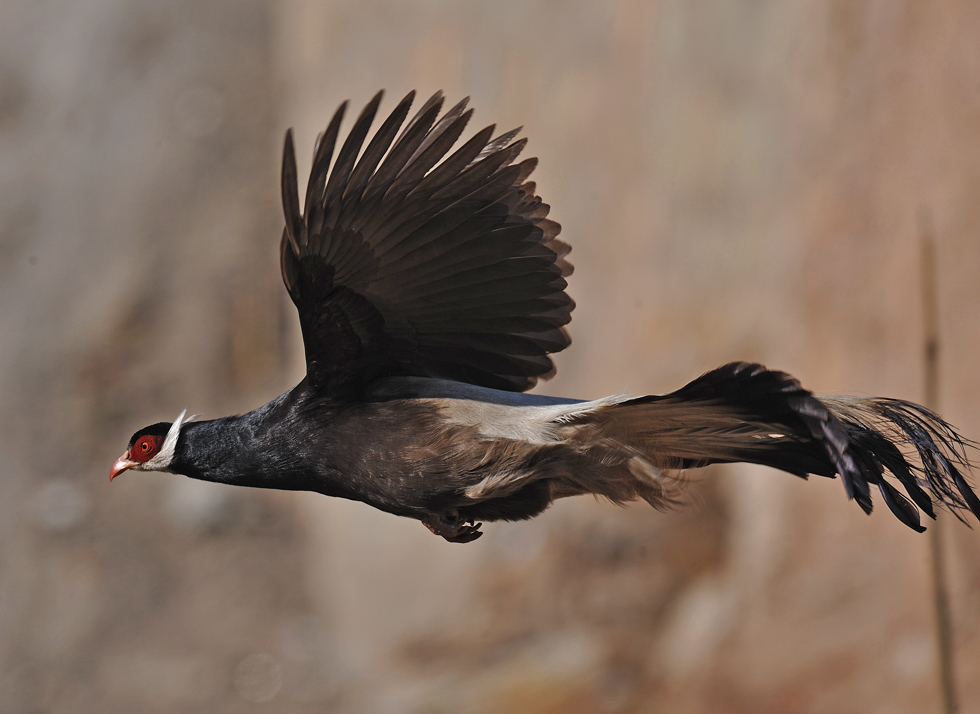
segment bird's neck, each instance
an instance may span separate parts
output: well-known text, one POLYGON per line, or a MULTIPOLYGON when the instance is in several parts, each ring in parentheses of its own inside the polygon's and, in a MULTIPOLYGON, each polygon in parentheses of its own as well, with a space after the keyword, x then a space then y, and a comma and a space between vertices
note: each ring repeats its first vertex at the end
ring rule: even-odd
POLYGON ((309 485, 301 470, 302 461, 290 450, 290 440, 279 438, 276 426, 281 420, 269 418, 290 394, 287 393, 254 411, 240 416, 231 416, 209 421, 191 422, 182 427, 170 470, 197 479, 242 486, 298 490, 308 489, 309 485))

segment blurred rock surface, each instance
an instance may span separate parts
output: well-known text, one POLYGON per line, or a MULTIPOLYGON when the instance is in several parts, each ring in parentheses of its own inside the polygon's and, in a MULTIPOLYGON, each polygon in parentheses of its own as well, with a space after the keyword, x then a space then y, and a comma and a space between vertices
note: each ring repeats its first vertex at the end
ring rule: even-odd
MULTIPOLYGON (((298 329, 278 277, 278 152, 285 127, 295 126, 303 174, 315 134, 345 97, 358 107, 383 86, 389 106, 411 88, 473 96, 474 125, 525 126, 540 191, 575 249, 573 348, 558 358, 559 376, 539 391, 590 397, 621 391, 666 391, 725 361, 749 358, 791 371, 816 391, 922 398, 918 256, 922 226, 931 225, 938 243, 942 321, 942 411, 968 435, 980 439, 980 200, 980 10, 968 0, 917 3, 663 1, 451 3, 447 2, 267 0, 155 3, 144 0, 13 0, 0 6, 0 702, 0 712, 244 711, 435 714, 441 712, 918 712, 938 709, 926 543, 883 513, 866 519, 833 481, 803 482, 762 469, 735 467, 692 474, 691 506, 666 514, 580 500, 562 502, 534 522, 491 526, 481 541, 462 548, 434 538, 418 524, 315 495, 237 491, 169 476, 129 474, 108 486, 107 470, 135 427, 191 410, 209 416, 250 409, 293 385, 303 374, 298 329)), ((945 519, 963 711, 980 704, 980 543, 976 533, 945 519)))

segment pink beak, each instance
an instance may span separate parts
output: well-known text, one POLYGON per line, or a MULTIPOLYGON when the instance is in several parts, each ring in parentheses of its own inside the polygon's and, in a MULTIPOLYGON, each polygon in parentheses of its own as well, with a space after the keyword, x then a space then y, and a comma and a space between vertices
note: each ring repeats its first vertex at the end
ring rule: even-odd
POLYGON ((117 476, 123 472, 137 465, 137 463, 128 458, 128 452, 117 459, 111 468, 109 478, 110 482, 117 476))

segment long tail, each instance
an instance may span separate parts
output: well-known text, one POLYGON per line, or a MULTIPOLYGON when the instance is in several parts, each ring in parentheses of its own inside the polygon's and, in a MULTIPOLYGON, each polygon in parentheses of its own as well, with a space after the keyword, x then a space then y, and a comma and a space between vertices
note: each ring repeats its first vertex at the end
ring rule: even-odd
POLYGON ((789 374, 769 370, 758 364, 732 363, 707 373, 673 393, 623 401, 594 411, 586 418, 606 436, 643 454, 658 468, 690 468, 725 462, 747 462, 770 466, 805 478, 809 473, 827 477, 841 476, 848 498, 855 500, 866 513, 872 512, 871 486, 876 485, 891 512, 908 527, 923 532, 919 510, 935 519, 934 503, 945 506, 962 520, 961 513, 967 509, 980 519, 980 500, 962 475, 971 468, 966 449, 972 445, 937 415, 922 406, 902 400, 816 397, 789 374), (885 477, 886 472, 903 487, 905 495, 885 477))

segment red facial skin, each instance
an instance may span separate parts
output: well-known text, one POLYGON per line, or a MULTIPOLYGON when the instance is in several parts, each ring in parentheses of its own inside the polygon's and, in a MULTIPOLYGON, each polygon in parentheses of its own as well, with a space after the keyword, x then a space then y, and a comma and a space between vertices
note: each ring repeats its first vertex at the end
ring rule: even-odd
POLYGON ((154 435, 146 435, 139 438, 128 452, 128 457, 133 461, 139 463, 143 463, 151 459, 158 453, 163 441, 163 437, 154 435))
POLYGON ((126 453, 116 460, 110 471, 110 482, 119 474, 151 459, 159 452, 163 442, 163 437, 156 435, 144 435, 138 439, 126 453))

